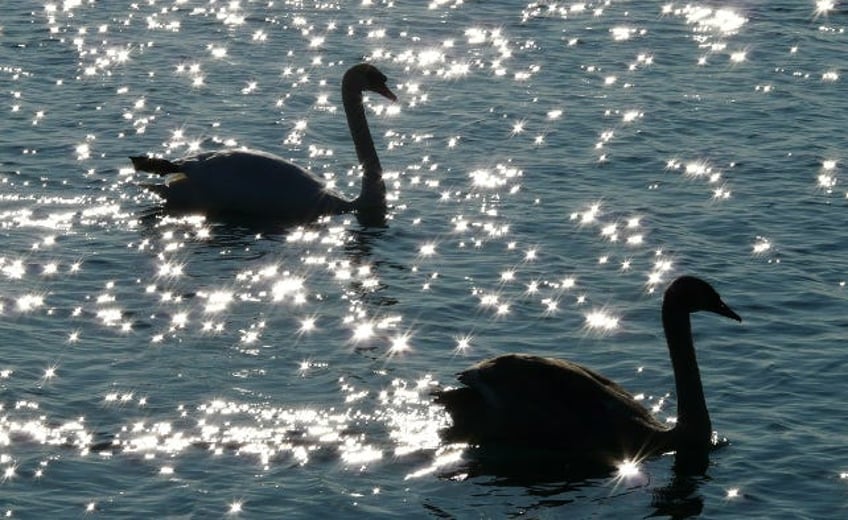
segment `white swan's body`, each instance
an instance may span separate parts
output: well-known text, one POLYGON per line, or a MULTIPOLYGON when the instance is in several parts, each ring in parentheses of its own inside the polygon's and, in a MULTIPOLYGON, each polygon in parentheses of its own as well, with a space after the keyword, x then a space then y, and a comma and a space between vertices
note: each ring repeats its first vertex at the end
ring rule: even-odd
POLYGON ((385 186, 382 177, 382 170, 367 123, 362 96, 364 90, 374 91, 392 100, 397 99, 386 85, 386 77, 372 65, 360 64, 349 68, 342 81, 343 101, 348 124, 363 172, 362 186, 359 197, 351 201, 328 189, 323 182, 301 167, 273 154, 250 150, 236 150, 208 152, 173 161, 146 157, 131 157, 135 169, 169 176, 164 184, 148 184, 142 185, 166 199, 168 207, 209 212, 278 217, 284 219, 310 220, 322 215, 356 211, 386 212, 385 186))
POLYGON ((678 413, 676 426, 669 428, 658 421, 634 398, 619 385, 589 369, 569 361, 519 354, 508 354, 484 361, 459 374, 458 379, 465 387, 436 392, 436 402, 443 404, 452 417, 454 424, 443 433, 448 440, 468 442, 476 445, 554 450, 586 459, 614 460, 675 450, 707 451, 711 445, 712 429, 704 398, 691 335, 689 314, 702 309, 742 321, 721 299, 708 283, 693 277, 680 277, 667 289, 663 303, 663 322, 677 386, 678 413))

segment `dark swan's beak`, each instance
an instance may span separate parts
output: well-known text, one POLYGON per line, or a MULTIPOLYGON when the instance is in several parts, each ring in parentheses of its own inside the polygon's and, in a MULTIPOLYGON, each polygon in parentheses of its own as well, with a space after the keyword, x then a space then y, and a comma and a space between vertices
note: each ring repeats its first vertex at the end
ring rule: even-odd
POLYGON ((384 84, 373 89, 375 92, 385 97, 394 102, 398 101, 397 100, 397 96, 384 84))
POLYGON ((721 315, 735 320, 742 323, 742 318, 736 313, 727 305, 723 302, 720 302, 719 307, 715 311, 716 313, 721 315))

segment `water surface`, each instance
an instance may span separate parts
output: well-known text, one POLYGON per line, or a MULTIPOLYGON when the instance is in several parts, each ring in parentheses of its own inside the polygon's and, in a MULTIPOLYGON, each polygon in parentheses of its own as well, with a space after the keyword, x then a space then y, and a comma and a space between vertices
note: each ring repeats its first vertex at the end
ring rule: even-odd
POLYGON ((414 516, 419 517, 584 517, 841 518, 845 513, 848 460, 840 402, 848 392, 844 352, 846 259, 845 120, 846 8, 838 2, 659 3, 642 1, 552 3, 235 1, 43 2, 5 1, 0 9, 0 235, 0 510, 9 516, 216 517, 414 516), (440 443, 437 430, 449 420, 427 393, 479 359, 514 351, 568 357, 621 382, 664 419, 674 417, 673 384, 659 320, 660 296, 667 283, 684 272, 707 278, 745 321, 741 325, 698 315, 693 323, 712 424, 730 444, 712 454, 706 476, 681 479, 668 456, 643 462, 627 476, 537 481, 474 473, 462 449, 440 443), (365 59, 387 74, 400 102, 368 99, 368 115, 389 185, 392 208, 386 228, 363 227, 352 215, 333 216, 304 227, 162 214, 157 199, 137 186, 151 179, 132 171, 127 155, 153 154, 174 158, 200 151, 243 146, 268 150, 305 165, 350 198, 359 190, 355 156, 344 122, 338 85, 345 68, 365 59))

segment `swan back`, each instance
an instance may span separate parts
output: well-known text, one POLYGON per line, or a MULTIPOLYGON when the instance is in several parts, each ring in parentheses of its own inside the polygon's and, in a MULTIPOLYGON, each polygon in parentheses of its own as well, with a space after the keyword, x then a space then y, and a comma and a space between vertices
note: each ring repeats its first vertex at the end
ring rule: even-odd
POLYGON ((271 215, 282 218, 313 218, 321 214, 336 213, 349 210, 350 203, 326 189, 325 185, 304 169, 275 155, 266 152, 247 150, 234 150, 201 154, 174 162, 179 168, 180 174, 168 182, 168 191, 166 198, 170 204, 176 207, 200 208, 212 212, 264 215, 271 215))
POLYGON ((457 379, 466 386, 436 393, 436 402, 444 405, 453 418, 453 426, 444 432, 445 438, 486 445, 490 444, 552 448, 582 456, 591 453, 623 452, 642 448, 643 439, 652 431, 664 430, 663 426, 623 388, 611 380, 581 365, 565 360, 521 354, 506 354, 480 363, 460 373, 457 379))

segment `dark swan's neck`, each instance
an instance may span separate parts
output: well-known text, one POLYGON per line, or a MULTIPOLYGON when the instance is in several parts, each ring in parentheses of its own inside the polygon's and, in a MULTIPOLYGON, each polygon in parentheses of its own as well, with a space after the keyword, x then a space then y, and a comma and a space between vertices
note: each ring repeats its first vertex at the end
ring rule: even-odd
POLYGON ((362 93, 346 76, 342 84, 342 94, 344 107, 350 132, 357 154, 358 160, 363 169, 362 185, 360 194, 354 202, 354 206, 358 209, 376 209, 385 208, 386 203, 385 198, 386 190, 382 175, 382 169, 367 122, 362 93))
POLYGON ((697 449, 707 449, 711 441, 712 431, 711 423, 707 409, 692 337, 689 313, 681 309, 673 302, 665 301, 663 305, 662 318, 675 379, 678 406, 677 423, 673 430, 677 448, 686 447, 697 449))

